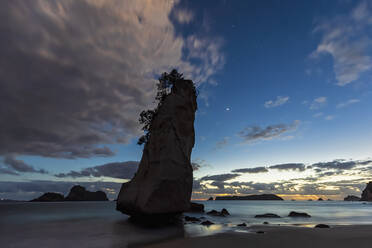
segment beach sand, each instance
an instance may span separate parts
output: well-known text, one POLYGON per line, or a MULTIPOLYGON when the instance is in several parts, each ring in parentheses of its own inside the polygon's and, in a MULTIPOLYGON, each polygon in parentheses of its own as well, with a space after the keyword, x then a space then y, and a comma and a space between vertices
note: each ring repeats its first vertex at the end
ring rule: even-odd
POLYGON ((328 248, 368 248, 372 247, 372 225, 366 225, 364 226, 338 226, 324 229, 316 228, 295 227, 275 226, 255 226, 246 229, 252 231, 252 233, 231 232, 218 234, 211 236, 196 237, 171 240, 159 243, 139 246, 149 248, 182 248, 186 247, 199 248, 206 248, 210 247, 217 248, 249 247, 260 248, 269 248, 273 247, 278 248, 282 247, 289 248, 317 248, 321 247, 328 248), (265 233, 257 235, 256 231, 264 231, 265 233))

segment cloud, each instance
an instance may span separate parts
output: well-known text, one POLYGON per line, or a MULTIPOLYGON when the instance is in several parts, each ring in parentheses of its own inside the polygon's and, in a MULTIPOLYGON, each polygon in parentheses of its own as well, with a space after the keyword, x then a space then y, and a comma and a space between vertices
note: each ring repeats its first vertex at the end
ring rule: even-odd
POLYGON ((359 165, 365 165, 372 164, 372 160, 358 161, 360 160, 353 160, 347 161, 339 159, 338 159, 328 162, 321 162, 313 164, 312 163, 312 167, 323 169, 328 169, 347 170, 352 169, 359 165))
POLYGON ((268 172, 268 169, 265 167, 256 167, 252 168, 244 168, 232 170, 232 172, 237 173, 247 173, 251 174, 256 173, 263 173, 268 172))
POLYGON ((0 28, 2 32, 0 40, 0 75, 2 82, 0 86, 0 105, 7 108, 0 108, 0 156, 12 153, 62 158, 86 158, 94 156, 108 157, 115 154, 107 145, 117 143, 126 144, 141 133, 138 122, 138 116, 141 110, 153 107, 156 78, 163 72, 175 67, 199 84, 210 81, 212 76, 223 67, 224 57, 221 52, 222 40, 217 38, 193 35, 186 37, 176 36, 176 30, 169 17, 177 2, 164 0, 154 1, 104 0, 98 1, 74 0, 44 1, 40 0, 30 1, 15 0, 0 2, 0 28))
POLYGON ((36 173, 45 174, 48 172, 43 169, 36 169, 32 166, 25 163, 24 161, 16 159, 15 157, 11 155, 7 155, 6 157, 5 155, 3 162, 7 169, 3 169, 2 172, 3 170, 5 174, 18 175, 19 172, 24 173, 36 173))
POLYGON ((54 175, 60 178, 70 177, 74 178, 83 177, 108 177, 124 179, 131 179, 137 171, 139 162, 135 161, 127 161, 125 162, 115 162, 83 169, 80 171, 71 171, 67 173, 62 173, 54 175))
POLYGON ((287 163, 285 164, 281 164, 273 165, 269 167, 270 169, 287 170, 293 170, 304 171, 305 169, 305 165, 302 163, 287 163))
POLYGON ((331 115, 327 115, 324 119, 328 121, 332 120, 336 117, 332 115, 331 115))
POLYGON ((360 100, 358 99, 352 99, 348 100, 349 101, 339 103, 336 107, 339 108, 343 108, 350 105, 360 102, 360 100))
POLYGON ((270 125, 264 128, 262 128, 258 126, 253 126, 245 128, 245 129, 237 134, 247 142, 253 142, 261 140, 270 140, 279 137, 284 133, 288 132, 295 131, 300 123, 300 121, 299 120, 295 120, 292 124, 286 125, 288 124, 284 124, 270 125))
POLYGON ((315 27, 314 32, 318 32, 322 34, 322 39, 314 52, 309 56, 312 58, 317 58, 321 55, 328 54, 332 56, 334 64, 334 70, 338 86, 344 86, 358 80, 364 72, 369 71, 372 67, 372 59, 368 52, 368 50, 372 44, 368 30, 372 24, 370 15, 372 16, 371 4, 366 1, 361 1, 351 12, 349 15, 339 16, 331 20, 321 22, 315 27))
POLYGON ((194 18, 194 14, 189 10, 185 9, 179 9, 175 11, 174 15, 176 19, 179 23, 184 24, 190 23, 193 19, 194 18))
POLYGON ((319 112, 315 114, 314 113, 313 117, 316 118, 323 116, 323 113, 321 112, 319 112))
POLYGON ((230 180, 240 176, 240 174, 234 173, 225 173, 227 174, 222 174, 207 176, 202 177, 200 180, 201 181, 218 181, 222 182, 230 180))
POLYGON ((222 149, 223 148, 227 145, 229 141, 229 137, 224 137, 224 138, 216 143, 216 145, 215 149, 218 150, 222 149))
POLYGON ((280 106, 286 103, 287 101, 288 103, 289 97, 287 96, 277 96, 276 100, 272 100, 266 101, 264 105, 266 109, 267 108, 271 108, 280 106))
POLYGON ((310 106, 311 111, 312 110, 315 110, 320 108, 326 105, 327 101, 327 98, 325 97, 317 97, 319 98, 315 98, 312 102, 310 106))

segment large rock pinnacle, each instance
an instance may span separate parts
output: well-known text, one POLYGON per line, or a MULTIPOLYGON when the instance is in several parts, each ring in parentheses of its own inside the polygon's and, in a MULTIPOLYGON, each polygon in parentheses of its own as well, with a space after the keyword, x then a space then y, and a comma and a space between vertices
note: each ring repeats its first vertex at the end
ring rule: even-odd
POLYGON ((157 113, 151 123, 150 134, 149 138, 144 148, 142 158, 137 173, 131 181, 122 185, 117 201, 117 210, 129 215, 134 216, 173 214, 180 213, 189 209, 192 190, 193 178, 192 168, 190 158, 195 139, 194 127, 195 113, 197 106, 195 89, 191 80, 178 79, 173 86, 170 94, 166 96, 159 108, 157 113))
POLYGON ((361 201, 372 201, 372 181, 368 183, 362 193, 361 201))

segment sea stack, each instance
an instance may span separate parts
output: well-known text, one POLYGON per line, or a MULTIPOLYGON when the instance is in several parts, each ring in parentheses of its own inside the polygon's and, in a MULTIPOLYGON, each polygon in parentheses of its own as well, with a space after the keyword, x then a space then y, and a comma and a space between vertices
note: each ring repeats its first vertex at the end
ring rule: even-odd
POLYGON ((117 199, 117 210, 136 218, 160 216, 173 216, 190 209, 190 202, 192 190, 193 178, 192 166, 190 159, 195 140, 194 126, 195 114, 197 107, 195 86, 191 80, 185 80, 181 77, 176 80, 172 85, 170 93, 165 96, 159 104, 156 113, 152 119, 149 131, 150 134, 143 150, 143 154, 137 172, 131 181, 123 184, 117 199))
POLYGON ((361 199, 359 200, 364 201, 372 201, 372 182, 369 182, 364 190, 363 190, 361 199))

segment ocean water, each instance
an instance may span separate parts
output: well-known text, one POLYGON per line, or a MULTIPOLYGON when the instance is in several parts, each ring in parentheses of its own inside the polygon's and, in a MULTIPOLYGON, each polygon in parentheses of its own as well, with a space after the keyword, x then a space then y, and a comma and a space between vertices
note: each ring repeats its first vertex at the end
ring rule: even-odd
POLYGON ((335 201, 310 202, 306 201, 203 201, 206 211, 214 209, 219 211, 224 207, 232 214, 228 217, 215 217, 197 213, 185 213, 185 215, 204 218, 216 224, 208 227, 199 224, 187 223, 183 225, 159 228, 146 228, 135 225, 128 221, 128 217, 115 210, 115 202, 71 202, 49 203, 0 203, 0 247, 4 248, 11 247, 80 247, 126 247, 137 244, 158 241, 171 238, 206 235, 214 234, 220 232, 250 232, 250 226, 260 224, 266 221, 273 225, 293 225, 311 227, 320 223, 332 225, 355 225, 372 224, 372 203, 335 201), (312 216, 311 218, 293 218, 287 217, 290 211, 306 212, 312 216), (260 219, 254 218, 255 214, 274 213, 283 217, 276 219, 260 219), (236 227, 243 222, 247 223, 248 227, 236 227))

